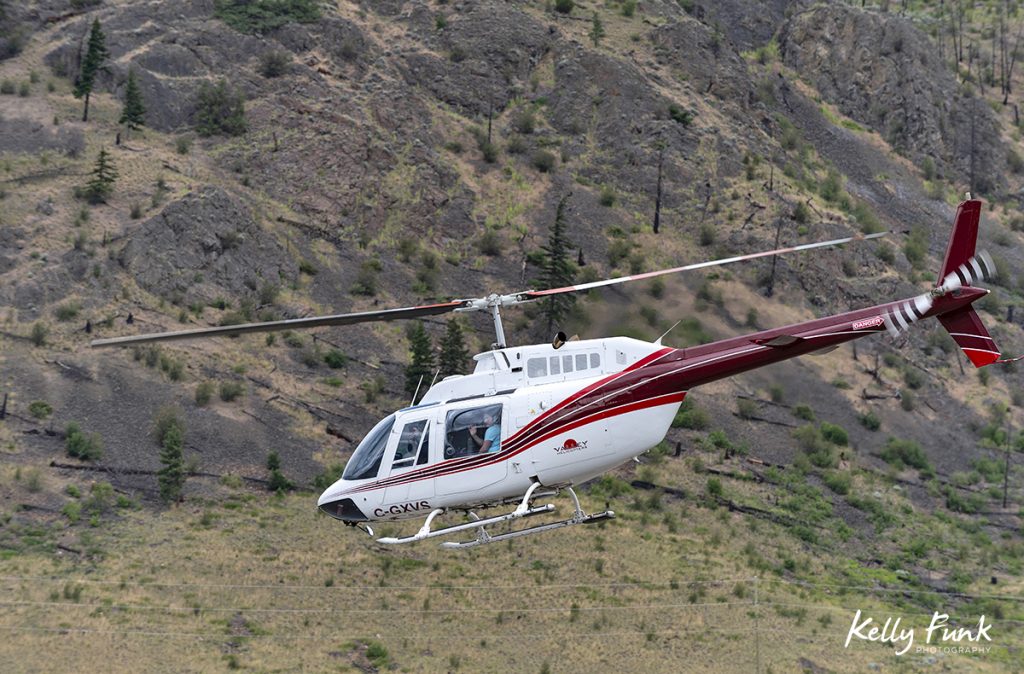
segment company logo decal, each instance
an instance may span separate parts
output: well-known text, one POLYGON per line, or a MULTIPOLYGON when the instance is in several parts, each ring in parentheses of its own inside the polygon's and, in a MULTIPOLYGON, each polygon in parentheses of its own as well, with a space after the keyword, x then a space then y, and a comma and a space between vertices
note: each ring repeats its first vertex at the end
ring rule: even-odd
POLYGON ((569 439, 565 440, 561 446, 554 448, 554 451, 558 454, 562 454, 584 450, 587 446, 587 441, 578 442, 570 437, 569 439))
POLYGON ((876 316, 869 318, 852 322, 852 330, 859 330, 877 327, 882 325, 884 321, 881 316, 876 316))

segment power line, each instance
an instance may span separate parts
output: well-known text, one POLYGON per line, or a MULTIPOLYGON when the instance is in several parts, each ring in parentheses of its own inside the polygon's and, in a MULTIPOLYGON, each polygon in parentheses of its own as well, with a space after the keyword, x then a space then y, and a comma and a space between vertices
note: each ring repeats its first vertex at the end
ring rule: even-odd
MULTIPOLYGON (((114 611, 153 611, 197 613, 226 612, 244 614, 262 613, 271 614, 384 614, 401 613, 405 614, 496 613, 546 613, 595 611, 695 610, 699 609, 766 606, 810 609, 853 613, 864 608, 808 603, 755 600, 728 602, 711 602, 676 604, 606 605, 582 606, 466 608, 457 607, 436 609, 394 608, 368 609, 360 608, 278 608, 199 606, 156 606, 140 604, 116 604, 42 601, 0 601, 0 606, 16 608, 21 607, 103 609, 114 611)), ((900 617, 931 617, 933 613, 915 612, 911 613, 900 611, 900 617)), ((998 619, 993 624, 1009 623, 1024 624, 1024 620, 998 619)))
MULTIPOLYGON (((386 591, 431 590, 461 591, 468 590, 553 590, 628 587, 649 588, 668 587, 674 590, 681 590, 696 585, 718 585, 730 583, 753 583, 755 579, 744 577, 739 578, 655 581, 640 581, 596 583, 553 584, 481 585, 460 585, 440 584, 418 585, 374 585, 354 586, 314 584, 207 584, 104 580, 81 578, 76 579, 51 576, 0 576, 0 581, 45 582, 55 582, 69 584, 85 584, 164 588, 226 589, 250 590, 259 589, 275 590, 314 589, 322 591, 386 591)), ((902 594, 929 594, 969 599, 988 599, 1024 602, 1024 595, 971 594, 955 590, 900 588, 893 588, 833 583, 818 583, 780 578, 763 579, 764 583, 819 588, 828 588, 877 593, 902 594)))
POLYGON ((686 586, 743 582, 751 582, 752 578, 701 580, 644 581, 566 584, 533 584, 523 583, 515 585, 455 585, 441 584, 419 585, 394 585, 386 586, 376 585, 354 586, 314 584, 209 584, 103 580, 82 578, 75 579, 52 576, 0 576, 0 581, 53 582, 143 587, 184 588, 239 589, 245 590, 258 589, 284 590, 289 589, 314 589, 324 591, 350 590, 355 591, 443 590, 453 591, 468 590, 484 590, 488 589, 505 590, 547 589, 558 590, 581 588, 668 586, 677 585, 680 589, 686 586))
POLYGON ((754 605, 751 601, 735 602, 716 602, 676 604, 571 606, 543 607, 467 608, 429 609, 399 608, 373 609, 325 608, 274 608, 240 607, 164 606, 155 606, 135 604, 121 604, 32 601, 0 601, 0 606, 14 607, 21 606, 35 606, 51 608, 83 608, 94 609, 181 612, 279 613, 284 614, 325 613, 359 614, 396 613, 431 614, 458 613, 539 613, 583 611, 602 611, 680 609, 746 606, 754 605))
MULTIPOLYGON (((705 627, 657 631, 653 630, 637 630, 560 633, 556 635, 550 632, 523 634, 448 634, 440 635, 406 634, 395 636, 373 635, 378 640, 450 640, 457 639, 470 640, 491 639, 557 638, 561 640, 582 637, 596 637, 650 635, 676 636, 687 633, 706 633, 710 632, 735 635, 753 633, 756 629, 719 628, 707 626, 705 627)), ((0 630, 11 632, 94 635, 98 634, 196 638, 207 640, 238 639, 287 639, 324 641, 327 637, 319 635, 294 633, 238 635, 223 633, 157 631, 153 630, 108 630, 73 627, 22 627, 0 626, 0 630)), ((777 633, 796 637, 819 636, 818 632, 798 632, 782 629, 761 629, 760 633, 777 633)), ((329 639, 334 640, 353 640, 366 638, 366 633, 343 635, 331 633, 329 639)))

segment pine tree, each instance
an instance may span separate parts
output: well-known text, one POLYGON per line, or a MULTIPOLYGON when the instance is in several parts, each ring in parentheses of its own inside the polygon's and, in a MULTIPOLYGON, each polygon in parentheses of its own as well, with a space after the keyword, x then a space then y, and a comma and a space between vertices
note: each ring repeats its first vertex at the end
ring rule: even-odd
POLYGON ((606 34, 605 30, 597 12, 594 12, 592 18, 592 26, 589 35, 595 47, 599 44, 600 41, 606 34))
POLYGON ((424 394, 430 383, 434 368, 434 355, 431 341, 422 323, 418 321, 413 323, 408 332, 408 338, 410 343, 411 361, 405 372, 405 390, 410 396, 417 395, 417 387, 420 395, 424 394))
MULTIPOLYGON (((570 261, 569 252, 571 244, 566 235, 565 210, 571 192, 560 200, 557 207, 555 220, 552 226, 547 245, 541 248, 545 254, 540 282, 543 289, 556 288, 573 285, 575 278, 575 269, 570 261)), ((570 293, 550 295, 544 303, 543 311, 548 323, 547 330, 550 334, 556 324, 562 321, 575 301, 575 299, 570 293)))
POLYGON ((180 501, 186 477, 183 455, 183 447, 184 433, 180 419, 174 418, 167 426, 163 433, 162 449, 159 458, 163 467, 158 471, 159 492, 162 499, 166 502, 180 501))
POLYGON ((130 130, 136 130, 145 125, 145 116, 146 112, 141 92, 134 74, 134 70, 130 70, 126 86, 125 97, 123 108, 119 123, 124 125, 130 130))
POLYGON ((453 318, 447 321, 447 328, 441 342, 441 349, 439 361, 439 377, 443 378, 450 375, 464 374, 466 364, 469 358, 469 354, 464 341, 461 323, 457 319, 453 318))
POLYGON ((79 98, 84 97, 84 107, 82 121, 88 121, 88 116, 90 96, 94 86, 96 75, 109 55, 105 45, 105 37, 101 29, 98 19, 95 19, 92 25, 88 41, 87 53, 82 62, 81 71, 73 89, 74 97, 79 98))
POLYGON ((85 187, 83 192, 88 201, 93 204, 104 203, 111 193, 118 174, 106 150, 101 149, 92 173, 92 177, 85 187))

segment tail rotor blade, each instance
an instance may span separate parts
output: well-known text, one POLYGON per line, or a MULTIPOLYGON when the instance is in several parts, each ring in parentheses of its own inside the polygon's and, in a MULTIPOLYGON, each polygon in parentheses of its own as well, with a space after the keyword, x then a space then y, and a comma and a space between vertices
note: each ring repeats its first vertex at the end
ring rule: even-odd
POLYGON ((899 334, 908 330, 910 326, 920 320, 932 307, 934 301, 930 293, 924 293, 912 299, 893 306, 886 311, 882 321, 888 331, 895 339, 899 334))
POLYGON ((986 251, 982 250, 947 275, 937 289, 943 294, 952 292, 964 286, 968 286, 979 281, 994 278, 996 274, 996 267, 991 257, 986 251))

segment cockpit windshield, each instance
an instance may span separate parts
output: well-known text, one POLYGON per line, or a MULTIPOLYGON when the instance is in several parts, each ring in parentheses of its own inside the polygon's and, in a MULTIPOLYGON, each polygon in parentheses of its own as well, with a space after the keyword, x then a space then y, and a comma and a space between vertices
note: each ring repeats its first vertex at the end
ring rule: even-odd
POLYGON ((377 476, 390 433, 395 423, 395 414, 382 420, 369 432, 356 449, 348 463, 343 474, 343 480, 357 480, 373 478, 377 476))

